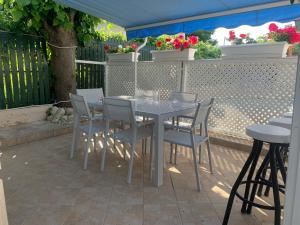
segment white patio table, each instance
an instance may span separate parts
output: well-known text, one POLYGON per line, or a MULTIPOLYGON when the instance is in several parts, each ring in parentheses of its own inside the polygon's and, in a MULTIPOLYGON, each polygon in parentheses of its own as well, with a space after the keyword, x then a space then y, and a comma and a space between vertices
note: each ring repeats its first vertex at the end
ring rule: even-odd
MULTIPOLYGON (((127 99, 131 100, 135 102, 135 114, 138 116, 143 116, 153 118, 155 122, 154 131, 155 132, 154 143, 155 158, 154 163, 154 172, 152 177, 152 181, 155 186, 161 186, 163 183, 164 155, 163 153, 164 145, 163 139, 164 135, 164 124, 163 122, 169 118, 180 115, 188 114, 193 112, 196 107, 196 103, 187 103, 171 101, 157 101, 141 99, 135 99, 129 96, 113 96, 116 98, 127 99)), ((100 101, 96 103, 89 103, 89 106, 99 110, 103 109, 103 105, 100 101)))

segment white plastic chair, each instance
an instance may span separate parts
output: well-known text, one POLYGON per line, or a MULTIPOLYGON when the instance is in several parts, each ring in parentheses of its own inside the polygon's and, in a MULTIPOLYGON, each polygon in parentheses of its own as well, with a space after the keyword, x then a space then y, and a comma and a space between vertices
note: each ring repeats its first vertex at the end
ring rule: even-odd
POLYGON ((192 149, 197 185, 198 192, 200 190, 200 184, 198 168, 196 156, 196 151, 197 147, 202 145, 203 143, 207 143, 207 147, 209 162, 210 170, 212 173, 212 165, 210 145, 209 140, 207 123, 211 108, 213 104, 214 99, 213 98, 207 103, 199 103, 195 112, 194 116, 181 116, 192 121, 190 127, 177 125, 172 125, 173 129, 165 131, 164 141, 171 143, 169 144, 174 144, 183 146, 188 147, 192 149), (204 135, 199 135, 195 133, 196 128, 198 125, 202 125, 204 129, 204 135))
POLYGON ((135 148, 137 141, 144 139, 151 136, 150 148, 152 149, 153 143, 152 145, 153 139, 153 130, 152 126, 145 126, 147 125, 151 125, 151 123, 147 124, 148 123, 137 123, 134 112, 134 102, 129 100, 124 100, 113 98, 104 98, 104 116, 106 123, 106 128, 104 145, 103 149, 101 167, 101 171, 103 171, 105 166, 105 162, 107 146, 108 130, 110 129, 110 125, 111 121, 120 121, 121 123, 130 125, 130 128, 118 131, 114 133, 114 138, 122 142, 129 143, 131 145, 129 166, 128 167, 128 173, 127 182, 131 184, 132 177, 132 173, 134 156, 135 148))
MULTIPOLYGON (((73 136, 72 145, 70 153, 70 158, 73 158, 75 150, 77 149, 78 143, 78 142, 80 138, 79 134, 84 132, 87 136, 86 143, 84 149, 84 164, 83 168, 85 169, 87 168, 89 148, 90 141, 92 140, 92 136, 94 136, 94 141, 96 138, 96 134, 100 132, 104 132, 105 128, 105 124, 104 121, 92 116, 86 101, 85 97, 77 95, 71 94, 69 94, 72 106, 73 106, 74 114, 74 121, 73 136), (82 120, 84 120, 84 123, 81 123, 82 120)), ((95 141, 94 144, 96 143, 95 141)), ((94 148, 96 147, 95 145, 94 148)))
MULTIPOLYGON (((181 102, 190 103, 196 103, 198 96, 197 94, 185 92, 175 92, 177 91, 170 93, 169 101, 181 102)), ((181 126, 188 126, 188 127, 192 124, 181 121, 179 123, 179 117, 181 116, 177 116, 177 118, 174 117, 170 120, 164 122, 165 128, 168 128, 169 124, 172 128, 173 125, 180 123, 181 126)), ((169 160, 171 164, 172 162, 173 144, 171 144, 170 149, 170 158, 169 160)), ((175 155, 174 162, 176 165, 177 157, 177 145, 175 145, 175 155)))
MULTIPOLYGON (((85 100, 89 103, 93 103, 102 102, 104 97, 103 89, 101 88, 93 88, 89 89, 76 89, 76 94, 81 96, 85 97, 85 100)), ((95 108, 91 107, 92 114, 94 117, 96 112, 95 108)), ((101 114, 102 113, 98 114, 99 118, 103 115, 101 114)))
MULTIPOLYGON (((159 91, 149 90, 147 90, 137 89, 135 93, 135 94, 134 98, 138 99, 147 100, 159 100, 159 91)), ((139 116, 136 116, 136 121, 139 123, 149 123, 149 121, 153 121, 151 118, 139 116)), ((146 154, 147 144, 147 139, 143 140, 142 141, 142 153, 145 154, 146 154)))
POLYGON ((104 96, 103 89, 101 88, 93 88, 91 89, 76 89, 77 96, 78 95, 83 96, 87 102, 98 102, 103 100, 104 96))

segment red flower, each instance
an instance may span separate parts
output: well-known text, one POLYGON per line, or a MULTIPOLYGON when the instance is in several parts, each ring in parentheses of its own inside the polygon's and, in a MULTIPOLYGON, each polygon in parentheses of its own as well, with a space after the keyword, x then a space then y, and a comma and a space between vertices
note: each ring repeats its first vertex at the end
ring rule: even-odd
POLYGON ((186 40, 183 44, 183 48, 186 48, 184 49, 189 48, 190 43, 187 41, 186 40))
POLYGON ((235 33, 232 29, 230 32, 229 30, 229 40, 232 41, 236 38, 235 33))
POLYGON ((104 46, 104 50, 106 53, 109 52, 110 48, 110 46, 106 44, 104 46))
POLYGON ((165 40, 166 42, 170 42, 171 40, 170 36, 169 38, 168 36, 165 40))
POLYGON ((180 49, 181 47, 181 43, 179 39, 177 38, 173 41, 173 45, 175 49, 180 49))
POLYGON ((291 34, 290 34, 289 38, 289 42, 292 44, 299 43, 300 41, 300 34, 296 32, 291 34))
POLYGON ((189 43, 192 45, 194 45, 198 43, 198 36, 190 36, 188 39, 189 43))
POLYGON ((180 39, 184 39, 186 37, 182 34, 181 34, 177 37, 180 39))
POLYGON ((278 27, 275 23, 271 23, 269 26, 269 31, 272 32, 277 32, 278 31, 278 27))
POLYGON ((162 46, 162 42, 161 41, 157 41, 156 43, 156 47, 161 47, 162 46))
POLYGON ((243 38, 247 38, 247 34, 240 34, 240 38, 245 39, 243 38))
POLYGON ((131 49, 132 47, 135 51, 138 47, 139 46, 135 43, 132 43, 131 45, 131 49))

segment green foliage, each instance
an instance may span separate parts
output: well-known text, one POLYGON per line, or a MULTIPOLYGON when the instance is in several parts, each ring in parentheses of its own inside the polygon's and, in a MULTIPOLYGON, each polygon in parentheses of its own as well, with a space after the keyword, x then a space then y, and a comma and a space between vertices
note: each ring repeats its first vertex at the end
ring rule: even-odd
POLYGON ((195 46, 197 50, 195 54, 195 59, 205 59, 220 58, 221 54, 221 51, 219 47, 212 44, 208 42, 205 42, 201 41, 195 46))
POLYGON ((77 35, 77 38, 81 44, 89 41, 99 36, 95 29, 101 21, 100 19, 72 9, 58 4, 52 0, 6 0, 4 4, 3 16, 0 17, 1 21, 10 21, 10 25, 5 27, 12 31, 28 32, 47 36, 49 29, 56 31, 55 28, 62 27, 68 29, 74 29, 77 35))
POLYGON ((199 40, 200 41, 207 42, 211 40, 211 37, 214 32, 215 31, 207 31, 203 30, 199 30, 197 31, 192 33, 192 35, 198 36, 199 40))
POLYGON ((281 42, 286 41, 284 42, 289 42, 290 35, 289 33, 279 32, 271 32, 270 35, 271 39, 276 42, 281 42))

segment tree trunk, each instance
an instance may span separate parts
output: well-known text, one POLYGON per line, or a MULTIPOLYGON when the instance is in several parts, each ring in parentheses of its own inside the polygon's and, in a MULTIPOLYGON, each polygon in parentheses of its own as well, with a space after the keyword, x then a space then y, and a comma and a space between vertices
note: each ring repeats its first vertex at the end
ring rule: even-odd
POLYGON ((68 29, 61 27, 53 29, 53 27, 49 33, 48 29, 49 46, 51 50, 51 69, 54 76, 55 82, 55 97, 56 101, 64 101, 69 100, 69 93, 74 93, 76 86, 76 70, 75 63, 77 40, 75 31, 72 28, 68 29))

